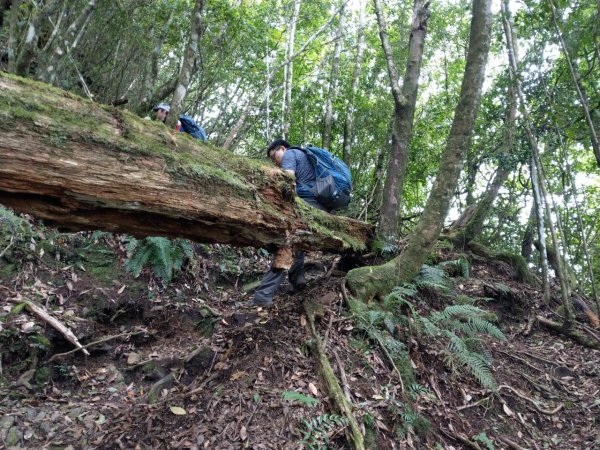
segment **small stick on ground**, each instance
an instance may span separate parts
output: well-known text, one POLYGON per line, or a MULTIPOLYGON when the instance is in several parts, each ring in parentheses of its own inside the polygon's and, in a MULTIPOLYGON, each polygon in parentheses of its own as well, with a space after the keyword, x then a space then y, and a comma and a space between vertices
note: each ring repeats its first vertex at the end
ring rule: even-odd
POLYGON ((311 347, 315 353, 321 374, 325 383, 330 396, 341 413, 345 416, 349 426, 352 441, 356 450, 365 450, 364 439, 359 425, 352 411, 352 405, 345 396, 336 377, 325 351, 322 341, 316 330, 314 321, 315 313, 315 305, 309 302, 304 302, 304 308, 309 325, 309 329, 312 336, 311 347))
POLYGON ((56 354, 51 357, 46 363, 49 363, 60 357, 66 356, 73 353, 84 350, 90 347, 106 342, 123 337, 133 336, 149 332, 145 329, 139 329, 136 331, 125 332, 117 335, 109 336, 103 338, 93 342, 87 344, 79 348, 74 349, 67 352, 56 354))
POLYGON ((44 308, 28 300, 12 300, 18 303, 24 303, 27 309, 37 317, 50 325, 62 334, 65 338, 86 355, 89 356, 89 352, 82 345, 72 331, 57 319, 49 314, 44 308))
POLYGON ((341 360, 337 352, 334 348, 332 351, 334 355, 340 374, 340 380, 341 380, 344 393, 348 401, 352 401, 349 385, 345 371, 341 360))

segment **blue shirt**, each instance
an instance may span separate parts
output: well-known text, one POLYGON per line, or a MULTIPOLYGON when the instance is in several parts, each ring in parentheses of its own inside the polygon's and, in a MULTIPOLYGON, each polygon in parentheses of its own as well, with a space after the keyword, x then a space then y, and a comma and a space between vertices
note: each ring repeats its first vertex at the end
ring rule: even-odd
POLYGON ((301 150, 292 148, 288 148, 284 153, 281 162, 281 170, 290 170, 294 172, 296 177, 296 190, 298 195, 303 198, 314 198, 313 190, 316 179, 314 167, 308 159, 306 153, 301 150))

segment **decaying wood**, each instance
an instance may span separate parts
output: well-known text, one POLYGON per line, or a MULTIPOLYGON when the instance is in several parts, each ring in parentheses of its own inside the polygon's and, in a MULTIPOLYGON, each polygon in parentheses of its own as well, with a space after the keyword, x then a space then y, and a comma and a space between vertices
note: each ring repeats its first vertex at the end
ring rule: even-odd
POLYGON ((143 120, 127 112, 96 104, 48 85, 6 74, 0 76, 0 204, 31 214, 67 230, 99 229, 141 236, 183 237, 200 242, 260 247, 289 246, 310 250, 319 249, 332 252, 364 251, 369 243, 373 228, 366 223, 322 212, 308 206, 295 196, 291 177, 276 167, 238 156, 193 139, 185 133, 176 133, 175 138, 162 123, 143 120))
POLYGON ((85 355, 89 356, 89 352, 84 348, 72 331, 57 319, 49 314, 44 308, 30 301, 21 299, 14 301, 18 303, 24 303, 26 308, 37 317, 50 325, 58 331, 70 342, 76 347, 82 351, 85 355))
POLYGON ((327 390, 331 398, 340 412, 347 419, 354 448, 358 450, 365 450, 364 439, 359 425, 353 413, 353 409, 352 405, 342 390, 327 356, 321 339, 315 328, 315 306, 310 302, 305 302, 304 308, 312 338, 311 343, 311 347, 315 354, 321 374, 326 385, 327 390))

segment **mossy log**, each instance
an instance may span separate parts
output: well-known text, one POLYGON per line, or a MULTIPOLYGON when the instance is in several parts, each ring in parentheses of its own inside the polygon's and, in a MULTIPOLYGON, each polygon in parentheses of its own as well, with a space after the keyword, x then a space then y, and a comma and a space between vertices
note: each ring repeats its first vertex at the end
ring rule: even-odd
POLYGON ((362 251, 368 248, 373 228, 366 223, 325 213, 310 207, 295 196, 291 177, 275 167, 227 152, 211 145, 194 140, 184 133, 171 132, 161 123, 144 120, 128 112, 92 102, 47 85, 0 72, 0 204, 31 214, 65 230, 98 229, 141 236, 181 237, 200 242, 260 247, 289 246, 305 249, 319 249, 333 252, 362 251))

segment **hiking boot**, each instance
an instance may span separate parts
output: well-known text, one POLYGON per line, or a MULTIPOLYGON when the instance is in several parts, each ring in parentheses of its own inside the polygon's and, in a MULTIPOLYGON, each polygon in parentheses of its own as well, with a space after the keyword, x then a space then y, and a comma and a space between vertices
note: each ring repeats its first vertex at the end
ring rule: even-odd
POLYGON ((252 301, 248 303, 249 308, 250 307, 263 307, 267 308, 273 306, 273 302, 272 299, 263 299, 254 297, 252 301))
POLYGON ((298 292, 303 290, 305 289, 307 284, 305 278, 303 274, 300 274, 292 280, 290 280, 291 283, 294 288, 294 290, 298 292))

